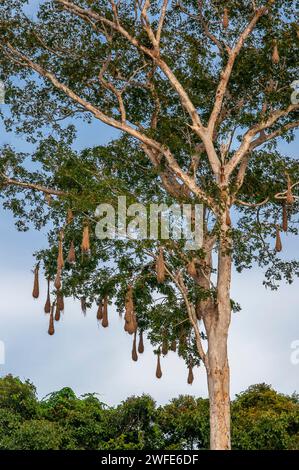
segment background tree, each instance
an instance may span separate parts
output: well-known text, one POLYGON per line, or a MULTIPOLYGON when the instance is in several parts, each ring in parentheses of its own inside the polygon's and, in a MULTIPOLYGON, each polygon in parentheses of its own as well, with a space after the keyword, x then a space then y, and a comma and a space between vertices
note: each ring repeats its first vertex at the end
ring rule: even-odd
POLYGON ((51 422, 56 423, 65 430, 64 437, 64 441, 60 444, 60 448, 64 448, 90 450, 98 448, 100 441, 111 435, 109 428, 108 419, 109 412, 108 407, 99 400, 95 394, 85 394, 79 400, 71 389, 66 387, 59 391, 52 393, 40 402, 41 415, 44 419, 51 422))
MULTIPOLYGON (((83 310, 95 300, 106 308, 108 299, 114 299, 120 311, 126 302, 126 329, 146 331, 159 356, 172 345, 186 361, 192 383, 191 367, 203 363, 207 373, 210 409, 210 444, 212 449, 230 449, 230 409, 227 340, 232 308, 239 308, 230 297, 232 262, 239 271, 257 261, 266 271, 266 284, 275 289, 283 277, 290 282, 299 269, 297 260, 281 260, 281 231, 297 233, 295 217, 297 210, 296 195, 298 169, 296 161, 285 157, 277 150, 277 137, 291 142, 298 123, 298 105, 290 101, 292 82, 297 78, 298 28, 295 19, 296 1, 166 1, 46 1, 41 5, 36 19, 27 18, 23 10, 24 0, 1 3, 1 74, 6 83, 11 116, 4 118, 7 128, 26 133, 32 141, 40 141, 47 129, 57 133, 40 143, 31 160, 39 164, 29 171, 25 155, 18 155, 8 148, 3 148, 1 162, 1 185, 5 203, 19 218, 18 227, 24 229, 25 214, 40 227, 48 216, 40 202, 40 194, 46 195, 55 229, 49 234, 50 249, 36 255, 44 263, 46 276, 53 280, 57 268, 56 289, 60 291, 62 260, 62 233, 59 242, 58 229, 64 228, 65 247, 73 241, 77 251, 81 241, 82 226, 86 225, 82 251, 89 252, 88 223, 93 226, 93 213, 99 202, 113 202, 118 194, 127 195, 130 202, 164 201, 182 203, 203 203, 205 210, 203 249, 190 252, 185 249, 183 243, 114 241, 92 243, 91 257, 84 256, 73 268, 69 263, 63 273, 63 292, 58 292, 55 317, 58 321, 62 294, 80 297, 83 310), (88 120, 95 118, 121 131, 121 138, 105 148, 89 149, 77 154, 70 149, 75 127, 61 125, 62 121, 78 116, 88 120), (165 282, 160 284, 155 276, 155 261, 163 247, 165 282), (66 209, 71 209, 75 219, 65 226, 66 209), (157 302, 157 290, 164 299, 157 302), (276 237, 275 251, 271 244, 276 237), (207 349, 202 343, 207 338, 207 349)), ((55 333, 51 315, 49 333, 55 333)))
POLYGON ((298 397, 295 393, 293 396, 286 396, 275 391, 269 385, 263 384, 259 384, 250 387, 244 392, 238 395, 234 401, 232 407, 232 444, 234 449, 250 450, 255 449, 280 450, 290 449, 294 450, 298 448, 298 432, 299 428, 298 401, 298 397))
POLYGON ((164 435, 160 427, 157 418, 157 411, 156 404, 152 398, 146 394, 140 397, 130 397, 112 410, 110 411, 108 420, 111 438, 107 442, 103 444, 103 449, 158 449, 165 448, 165 440, 164 435))
MULTIPOLYGON (((109 407, 103 404, 94 393, 77 397, 71 389, 66 387, 39 400, 36 395, 35 389, 29 381, 21 382, 17 377, 7 376, 0 379, 0 390, 5 389, 5 399, 1 391, 0 406, 0 450, 118 450, 140 449, 151 450, 190 450, 207 449, 209 445, 209 403, 207 399, 181 396, 172 400, 167 404, 158 407, 152 398, 147 395, 129 397, 117 406, 109 407), (28 400, 23 399, 24 395, 28 396, 31 410, 33 397, 35 413, 28 413, 28 400), (19 402, 15 399, 17 395, 23 398, 19 402)), ((297 395, 288 396, 278 393, 267 384, 260 384, 249 387, 232 401, 232 449, 249 450, 299 450, 299 404, 297 395)))
POLYGON ((168 404, 159 408, 158 421, 160 426, 164 433, 165 439, 167 444, 167 448, 184 448, 189 450, 202 449, 209 449, 209 404, 207 399, 200 398, 196 399, 191 396, 182 396, 174 399, 168 404))

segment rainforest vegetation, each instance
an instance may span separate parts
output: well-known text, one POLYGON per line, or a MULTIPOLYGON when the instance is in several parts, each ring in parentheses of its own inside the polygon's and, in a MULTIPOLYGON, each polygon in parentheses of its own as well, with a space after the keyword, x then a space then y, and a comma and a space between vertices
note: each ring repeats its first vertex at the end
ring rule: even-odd
MULTIPOLYGON (((48 395, 42 399, 38 399, 35 386, 28 380, 24 381, 10 375, 0 379, 0 450, 122 450, 143 449, 182 450, 209 449, 209 404, 208 399, 182 395, 171 400, 167 404, 158 406, 150 395, 132 396, 115 406, 109 406, 101 401, 101 395, 90 393, 78 397, 69 386, 48 395)), ((299 450, 299 395, 295 394, 289 396, 276 392, 271 386, 264 384, 257 384, 238 394, 232 402, 232 448, 241 450, 299 450)))

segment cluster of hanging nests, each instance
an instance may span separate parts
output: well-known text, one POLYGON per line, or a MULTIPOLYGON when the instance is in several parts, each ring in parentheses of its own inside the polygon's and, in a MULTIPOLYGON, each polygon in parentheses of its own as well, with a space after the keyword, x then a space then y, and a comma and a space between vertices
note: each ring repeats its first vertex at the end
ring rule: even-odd
MULTIPOLYGON (((64 310, 64 298, 61 290, 62 286, 61 277, 62 270, 64 266, 63 249, 63 231, 61 231, 59 236, 57 266, 57 270, 54 282, 54 286, 56 290, 56 299, 51 304, 50 289, 50 279, 47 280, 47 296, 44 308, 44 312, 49 315, 49 322, 48 333, 51 337, 55 332, 55 323, 60 320, 61 314, 64 310)), ((138 330, 138 324, 135 311, 133 297, 133 286, 129 285, 126 292, 125 303, 124 329, 128 334, 133 336, 132 359, 135 363, 138 359, 138 353, 142 354, 144 350, 143 330, 138 330), (137 345, 137 332, 139 337, 138 346, 137 345)), ((105 328, 109 327, 108 310, 108 296, 106 296, 98 302, 98 307, 96 317, 99 323, 105 328)), ((159 380, 162 376, 162 371, 160 358, 161 354, 166 355, 169 349, 176 352, 176 341, 174 340, 170 346, 166 337, 158 351, 157 356, 156 376, 159 380)), ((158 284, 165 282, 165 265, 163 251, 161 246, 156 261, 156 271, 158 284)), ((89 227, 85 224, 83 231, 81 250, 83 254, 90 254, 90 246, 89 227)), ((34 269, 34 282, 32 294, 33 298, 38 299, 40 294, 39 281, 39 262, 34 269)), ((75 263, 76 261, 74 242, 71 242, 67 259, 68 263, 75 263)), ((194 379, 192 366, 189 364, 187 383, 191 385, 194 379)), ((85 297, 81 297, 81 310, 85 316, 87 308, 85 297)), ((68 210, 67 223, 71 222, 73 218, 72 210, 68 210)))
MULTIPOLYGON (((61 277, 62 270, 64 266, 63 247, 63 230, 61 230, 59 236, 57 264, 57 270, 54 282, 54 286, 57 292, 55 301, 51 304, 50 291, 50 279, 48 279, 46 302, 44 308, 44 312, 49 315, 49 321, 48 334, 52 336, 55 332, 54 321, 58 322, 64 309, 64 298, 61 290, 62 286, 61 277)), ((124 329, 128 334, 133 335, 132 360, 137 362, 139 354, 144 352, 143 332, 139 330, 139 342, 137 348, 137 340, 138 324, 135 311, 133 297, 133 286, 129 285, 126 292, 125 303, 124 329)), ((285 232, 288 230, 288 223, 287 206, 291 205, 295 202, 295 198, 292 192, 292 185, 289 175, 287 178, 288 185, 285 193, 282 209, 282 226, 276 225, 276 237, 275 250, 279 253, 282 249, 282 245, 280 233, 281 229, 285 232)), ((97 319, 105 329, 109 326, 108 311, 108 296, 106 296, 98 302, 97 319)), ((174 340, 169 347, 166 336, 159 351, 158 349, 157 358, 156 377, 160 379, 162 375, 161 363, 160 359, 161 353, 165 356, 169 350, 176 352, 176 341, 174 340)), ((160 246, 156 261, 156 270, 157 280, 159 284, 164 283, 166 275, 166 271, 163 250, 160 246)), ((90 254, 90 244, 89 227, 87 223, 83 228, 81 248, 82 254, 90 254)), ((39 296, 39 262, 34 269, 34 283, 32 295, 36 300, 39 296)), ((71 241, 67 259, 67 263, 74 264, 76 261, 76 257, 74 243, 75 242, 71 241)), ((196 267, 193 259, 187 266, 187 271, 190 276, 196 277, 196 267)), ((187 380, 188 384, 192 384, 194 379, 192 363, 188 368, 188 376, 187 380)), ((81 308, 84 315, 86 314, 86 300, 83 296, 81 299, 81 308)), ((67 215, 67 224, 71 223, 73 219, 73 214, 70 208, 67 215)))
MULTIPOLYGON (((44 312, 49 315, 49 321, 48 334, 52 336, 55 332, 54 321, 58 322, 64 309, 64 298, 61 290, 62 286, 61 277, 62 270, 64 266, 63 245, 64 232, 61 230, 59 235, 57 265, 57 270, 54 282, 54 286, 57 292, 55 301, 51 304, 50 291, 50 279, 48 279, 46 302, 44 308, 44 312)), ((135 311, 133 297, 133 287, 129 284, 125 298, 125 319, 124 329, 129 335, 133 335, 132 360, 137 362, 139 354, 144 352, 143 330, 139 330, 139 342, 137 348, 137 340, 138 324, 135 311)), ((288 220, 287 207, 295 203, 295 198, 292 192, 292 184, 289 175, 287 175, 287 189, 279 198, 283 199, 282 212, 282 225, 276 225, 276 237, 275 250, 279 253, 282 249, 282 245, 280 233, 281 229, 286 233, 288 229, 288 220)), ((108 296, 106 295, 98 302, 97 319, 105 329, 109 326, 108 311, 108 296)), ((160 284, 164 283, 166 275, 166 270, 163 251, 163 247, 160 247, 158 253, 155 266, 156 270, 157 282, 160 284)), ((157 358, 156 377, 160 379, 162 375, 161 363, 160 359, 161 353, 165 356, 169 349, 175 352, 177 347, 175 339, 169 346, 166 336, 163 341, 162 346, 158 351, 157 358)), ((90 255, 90 244, 89 227, 86 223, 83 228, 81 251, 83 255, 90 255)), ((36 300, 39 296, 39 262, 34 269, 34 283, 32 295, 36 300)), ((74 242, 71 241, 67 259, 68 263, 73 264, 76 262, 76 258, 74 242)), ((197 274, 196 266, 193 258, 189 263, 187 267, 187 271, 189 275, 195 278, 197 274)), ((189 364, 187 383, 192 384, 194 379, 192 364, 189 364)), ((86 300, 83 296, 81 299, 81 308, 84 315, 86 314, 86 300)), ((73 221, 73 211, 69 209, 67 215, 67 225, 73 221)))

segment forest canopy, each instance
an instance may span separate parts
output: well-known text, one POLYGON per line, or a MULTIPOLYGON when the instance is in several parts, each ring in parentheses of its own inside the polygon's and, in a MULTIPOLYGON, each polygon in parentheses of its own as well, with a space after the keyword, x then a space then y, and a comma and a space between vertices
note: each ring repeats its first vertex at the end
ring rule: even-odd
MULTIPOLYGON (((186 395, 182 395, 159 407, 149 395, 132 396, 115 406, 109 406, 102 402, 99 394, 90 393, 79 397, 68 386, 41 399, 37 398, 36 389, 30 381, 22 381, 18 378, 10 375, 0 378, 0 450, 67 450, 118 450, 143 449, 186 450, 207 449, 209 445, 209 400, 186 395)), ((299 397, 295 394, 289 396, 276 392, 271 386, 257 383, 235 397, 232 403, 232 448, 241 450, 299 450, 299 397)))

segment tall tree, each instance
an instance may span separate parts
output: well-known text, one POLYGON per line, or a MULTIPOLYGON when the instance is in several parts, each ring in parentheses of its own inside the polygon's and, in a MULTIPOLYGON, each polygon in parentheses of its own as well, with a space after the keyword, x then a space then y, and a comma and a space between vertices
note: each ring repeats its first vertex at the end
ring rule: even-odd
MULTIPOLYGON (((290 143, 299 124, 297 97, 291 87, 297 77, 296 60, 299 33, 295 17, 297 1, 175 1, 56 0, 43 2, 35 19, 25 16, 23 0, 5 1, 1 4, 0 48, 2 53, 0 66, 12 115, 4 118, 7 128, 26 133, 32 141, 40 140, 48 126, 59 135, 42 140, 32 159, 40 164, 32 172, 25 163, 26 157, 5 146, 1 161, 1 185, 6 204, 19 216, 18 225, 23 230, 26 213, 39 227, 46 219, 40 203, 40 194, 46 194, 55 228, 48 237, 52 248, 37 255, 43 261, 47 277, 53 278, 58 250, 58 274, 55 285, 60 291, 60 274, 63 278, 63 293, 81 297, 83 310, 94 300, 100 301, 99 319, 107 307, 107 296, 115 298, 119 309, 126 303, 126 329, 133 334, 137 327, 147 332, 159 358, 179 339, 179 352, 189 367, 189 383, 193 366, 202 362, 206 369, 210 403, 210 445, 212 449, 230 449, 230 422, 229 371, 227 341, 232 309, 237 308, 230 296, 232 264, 240 271, 256 262, 267 268, 265 283, 274 289, 284 276, 290 283, 299 266, 296 260, 285 261, 278 256, 282 248, 280 231, 298 232, 293 215, 297 212, 295 189, 298 184, 298 168, 295 160, 284 157, 277 147, 278 137, 290 143), (99 241, 89 246, 87 221, 92 224, 94 210, 99 202, 113 202, 118 195, 126 195, 131 202, 151 202, 203 203, 204 207, 204 236, 202 249, 189 251, 178 241, 99 241), (87 120, 96 119, 121 131, 121 138, 104 148, 89 149, 77 154, 70 147, 74 132, 72 125, 63 128, 62 121, 80 116, 87 120), (62 242, 77 245, 85 219, 83 251, 92 253, 90 257, 83 256, 74 267, 67 264, 62 272, 62 242), (57 230, 67 209, 72 209, 76 219, 65 226, 57 246, 57 230), (155 279, 155 259, 164 261, 164 274, 155 279), (28 213, 28 202, 38 208, 28 213), (157 300, 156 291, 163 293, 162 301, 157 300), (276 237, 275 250, 271 245, 271 237, 276 237)), ((53 315, 48 332, 54 333, 53 315)))

